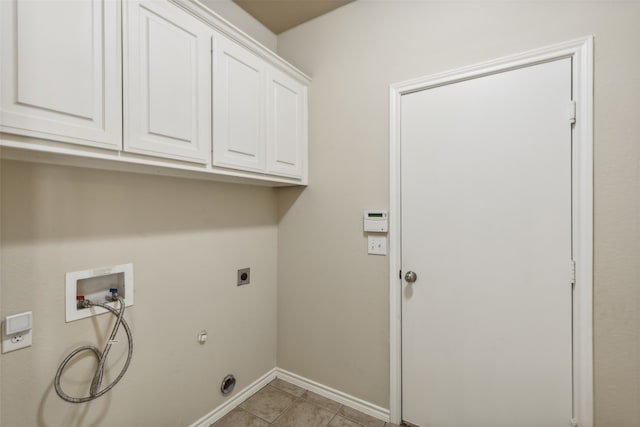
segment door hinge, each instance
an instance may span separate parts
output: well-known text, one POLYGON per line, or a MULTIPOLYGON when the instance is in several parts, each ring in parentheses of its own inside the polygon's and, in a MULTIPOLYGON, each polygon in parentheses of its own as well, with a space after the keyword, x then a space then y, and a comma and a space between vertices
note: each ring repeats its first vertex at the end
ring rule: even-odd
POLYGON ((576 102, 573 100, 571 100, 569 104, 569 120, 570 124, 572 124, 576 123, 576 102))
POLYGON ((576 282, 576 264, 575 260, 572 259, 570 262, 570 282, 572 286, 575 286, 576 282))
POLYGON ((571 422, 571 426, 574 427, 578 427, 578 420, 575 418, 573 418, 569 421, 571 422))

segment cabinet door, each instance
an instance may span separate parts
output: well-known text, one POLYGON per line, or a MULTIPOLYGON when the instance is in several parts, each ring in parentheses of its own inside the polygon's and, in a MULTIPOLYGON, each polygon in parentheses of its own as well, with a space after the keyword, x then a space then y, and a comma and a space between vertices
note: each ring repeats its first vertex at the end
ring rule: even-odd
POLYGON ((112 0, 62 1, 31 1, 1 0, 0 4, 1 66, 0 129, 4 132, 44 138, 105 148, 120 149, 122 140, 121 81, 120 3, 112 0))
POLYGON ((213 151, 213 164, 217 166, 264 172, 265 168, 265 129, 264 114, 265 62, 247 49, 220 35, 216 35, 216 42, 214 46, 214 101, 213 126, 214 130, 213 151))
POLYGON ((129 1, 125 12, 126 24, 125 48, 127 54, 125 64, 125 134, 124 145, 125 151, 205 164, 209 163, 211 146, 211 48, 212 30, 205 24, 169 2, 147 1, 129 1))
POLYGON ((298 178, 302 178, 305 167, 307 151, 306 125, 307 121, 306 106, 306 87, 277 69, 270 67, 268 75, 267 114, 267 173, 298 178))

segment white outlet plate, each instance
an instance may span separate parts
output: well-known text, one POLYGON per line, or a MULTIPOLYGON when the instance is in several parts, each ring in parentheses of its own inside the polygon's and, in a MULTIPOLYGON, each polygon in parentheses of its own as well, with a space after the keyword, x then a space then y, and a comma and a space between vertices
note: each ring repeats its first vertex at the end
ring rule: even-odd
POLYGON ((32 345, 32 329, 16 334, 10 335, 6 335, 4 326, 3 324, 2 331, 2 354, 9 352, 17 350, 23 348, 28 347, 32 345))
POLYGON ((387 240, 386 236, 368 236, 368 254, 377 255, 387 255, 387 240))

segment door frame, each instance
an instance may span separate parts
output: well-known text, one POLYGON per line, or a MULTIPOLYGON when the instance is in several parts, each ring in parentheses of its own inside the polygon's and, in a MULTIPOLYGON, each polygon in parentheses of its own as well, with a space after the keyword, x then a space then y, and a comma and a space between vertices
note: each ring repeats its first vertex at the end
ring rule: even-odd
POLYGON ((572 244, 573 258, 576 263, 573 318, 573 421, 581 427, 593 427, 593 205, 593 35, 582 38, 442 73, 392 84, 390 88, 389 168, 390 208, 389 236, 390 360, 390 421, 399 425, 402 417, 402 324, 402 280, 399 274, 401 267, 401 168, 400 161, 401 97, 410 93, 449 84, 564 58, 572 58, 572 86, 573 98, 576 104, 576 122, 572 130, 572 244))

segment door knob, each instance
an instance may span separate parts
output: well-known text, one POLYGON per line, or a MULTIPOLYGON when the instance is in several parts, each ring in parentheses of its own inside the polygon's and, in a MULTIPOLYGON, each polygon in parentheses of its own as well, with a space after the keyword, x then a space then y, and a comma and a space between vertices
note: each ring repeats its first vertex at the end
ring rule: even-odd
POLYGON ((410 283, 412 283, 416 281, 417 280, 417 276, 415 272, 411 271, 408 271, 405 275, 405 280, 410 283))

